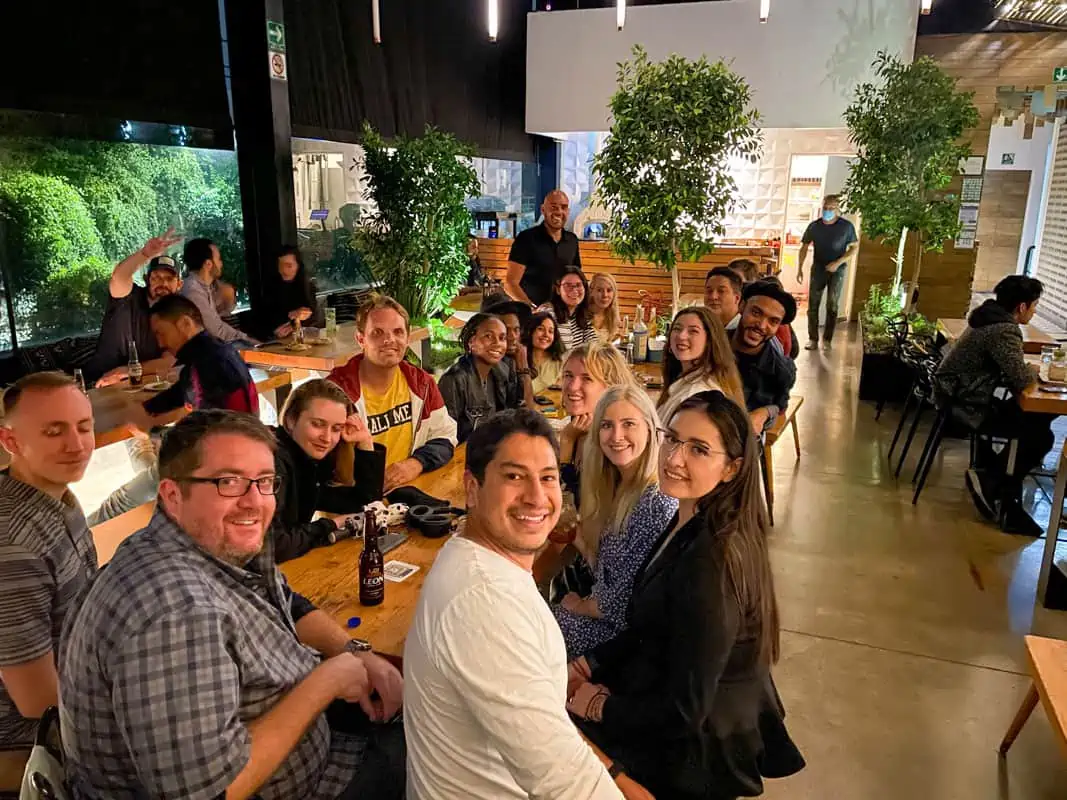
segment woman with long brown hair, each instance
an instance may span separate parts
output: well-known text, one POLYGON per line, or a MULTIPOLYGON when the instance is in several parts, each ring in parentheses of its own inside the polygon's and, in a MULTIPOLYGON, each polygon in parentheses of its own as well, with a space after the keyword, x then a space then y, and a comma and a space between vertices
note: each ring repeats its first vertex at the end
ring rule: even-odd
POLYGON ((719 391, 707 391, 684 400, 661 433, 659 485, 662 492, 679 500, 678 513, 652 548, 633 584, 627 630, 570 663, 567 708, 583 721, 580 727, 616 764, 655 796, 689 800, 725 800, 762 794, 764 777, 785 777, 803 769, 804 761, 784 726, 784 711, 770 673, 779 656, 779 620, 767 543, 767 516, 760 489, 758 446, 745 410, 719 391))
POLYGON ((672 322, 663 363, 663 388, 657 407, 661 421, 666 422, 685 399, 701 392, 717 389, 744 407, 743 387, 732 348, 721 321, 705 307, 693 306, 680 310, 672 322))

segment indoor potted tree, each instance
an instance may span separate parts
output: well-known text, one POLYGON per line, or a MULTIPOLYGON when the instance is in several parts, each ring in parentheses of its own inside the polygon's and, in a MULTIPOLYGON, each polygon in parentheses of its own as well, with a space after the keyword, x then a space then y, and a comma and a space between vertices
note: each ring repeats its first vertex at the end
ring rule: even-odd
POLYGON ((614 119, 607 139, 593 166, 599 199, 611 210, 606 232, 615 252, 632 263, 640 257, 672 272, 673 306, 678 307, 680 291, 677 262, 695 260, 712 249, 715 237, 725 234, 724 218, 736 204, 737 187, 729 169, 730 158, 758 159, 762 145, 757 111, 750 106, 750 91, 746 81, 720 61, 711 64, 706 57, 693 61, 676 54, 654 64, 641 46, 634 46, 632 60, 618 64, 618 87, 609 104, 614 119))
POLYGON ((924 250, 941 252, 945 242, 959 234, 960 194, 949 189, 959 173, 959 162, 970 155, 969 144, 960 140, 966 130, 975 127, 980 119, 971 92, 957 91, 956 82, 932 59, 924 56, 908 64, 882 50, 874 61, 875 81, 861 84, 845 113, 850 139, 858 151, 843 191, 846 208, 861 215, 863 232, 869 239, 897 240, 896 268, 891 292, 900 293, 908 231, 915 231, 917 244, 905 308, 911 310, 924 250))
POLYGON ((428 125, 422 137, 398 137, 388 143, 366 123, 363 129, 365 179, 364 196, 376 209, 364 215, 353 233, 353 243, 371 269, 382 290, 405 306, 413 320, 422 321, 445 309, 465 281, 469 267, 465 248, 472 220, 465 202, 480 192, 479 180, 470 160, 475 154, 474 147, 428 125))

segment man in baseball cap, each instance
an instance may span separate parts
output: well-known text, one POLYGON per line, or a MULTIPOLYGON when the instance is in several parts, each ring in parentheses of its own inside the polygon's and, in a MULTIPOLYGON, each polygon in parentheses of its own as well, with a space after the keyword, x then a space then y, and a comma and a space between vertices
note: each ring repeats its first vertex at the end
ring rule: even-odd
POLYGON ((166 373, 174 360, 168 357, 165 363, 159 360, 164 357, 149 324, 149 309, 163 297, 177 293, 183 285, 175 259, 163 254, 180 242, 181 238, 170 228, 165 234, 151 239, 139 250, 114 266, 108 285, 109 295, 95 354, 85 368, 86 377, 102 385, 116 383, 126 377, 126 367, 130 358, 132 340, 146 372, 166 373), (134 283, 134 275, 147 261, 143 286, 134 283))
POLYGON ((741 319, 732 336, 732 343, 743 385, 747 409, 750 413, 754 429, 758 432, 767 427, 788 404, 789 393, 796 379, 795 366, 788 356, 772 343, 780 325, 791 323, 796 315, 796 301, 776 279, 764 279, 748 284, 742 293, 741 319))

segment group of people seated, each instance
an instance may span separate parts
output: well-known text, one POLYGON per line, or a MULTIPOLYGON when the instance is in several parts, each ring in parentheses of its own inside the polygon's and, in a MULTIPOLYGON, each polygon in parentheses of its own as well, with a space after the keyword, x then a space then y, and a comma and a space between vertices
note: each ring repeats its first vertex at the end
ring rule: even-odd
MULTIPOLYGON (((760 434, 787 405, 796 371, 777 334, 795 318, 796 303, 775 281, 753 280, 729 297, 679 311, 671 324, 657 404, 616 345, 621 328, 615 280, 566 265, 551 282, 554 301, 491 297, 459 334, 465 353, 438 381, 405 359, 411 327, 406 309, 390 297, 373 295, 356 313, 359 356, 292 391, 273 430, 257 420, 258 394, 243 361, 220 331, 219 248, 203 239, 187 243, 185 281, 163 252, 176 243, 168 232, 116 267, 96 375, 122 381, 127 342, 180 372, 175 385, 144 404, 144 430, 182 404, 194 410, 163 433, 146 480, 157 505, 149 526, 122 543, 101 571, 87 520, 68 487, 83 476, 94 447, 92 406, 73 380, 57 372, 28 375, 4 393, 0 441, 12 460, 0 479, 0 620, 0 748, 26 748, 44 709, 59 704, 68 781, 75 797, 414 797, 730 798, 760 793, 764 777, 792 775, 804 762, 788 736, 770 671, 778 656, 778 618, 766 545, 767 521, 758 479, 760 434), (426 579, 404 653, 404 674, 288 585, 277 564, 334 541, 347 516, 451 461, 464 440, 467 512, 461 533, 446 543, 426 579), (542 413, 543 392, 558 384, 566 417, 558 433, 542 413), (532 575, 536 558, 569 563, 538 585, 532 575), (147 261, 146 287, 133 283, 134 272, 147 261)), ((278 279, 294 302, 276 300, 258 335, 283 336, 295 321, 315 319, 314 292, 296 251, 280 256, 278 279)))

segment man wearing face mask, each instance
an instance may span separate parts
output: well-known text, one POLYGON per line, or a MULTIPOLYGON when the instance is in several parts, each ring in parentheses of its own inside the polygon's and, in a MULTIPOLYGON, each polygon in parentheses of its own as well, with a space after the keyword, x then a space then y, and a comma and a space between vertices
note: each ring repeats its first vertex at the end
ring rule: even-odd
POLYGON ((817 350, 819 339, 819 309, 824 291, 828 290, 824 337, 824 350, 830 350, 838 312, 838 305, 845 278, 847 264, 858 245, 856 230, 852 223, 840 216, 840 201, 837 195, 827 195, 824 199, 820 218, 811 222, 803 234, 798 260, 797 282, 803 283, 803 269, 809 246, 814 244, 814 251, 809 298, 808 318, 809 340, 804 349, 817 350))

